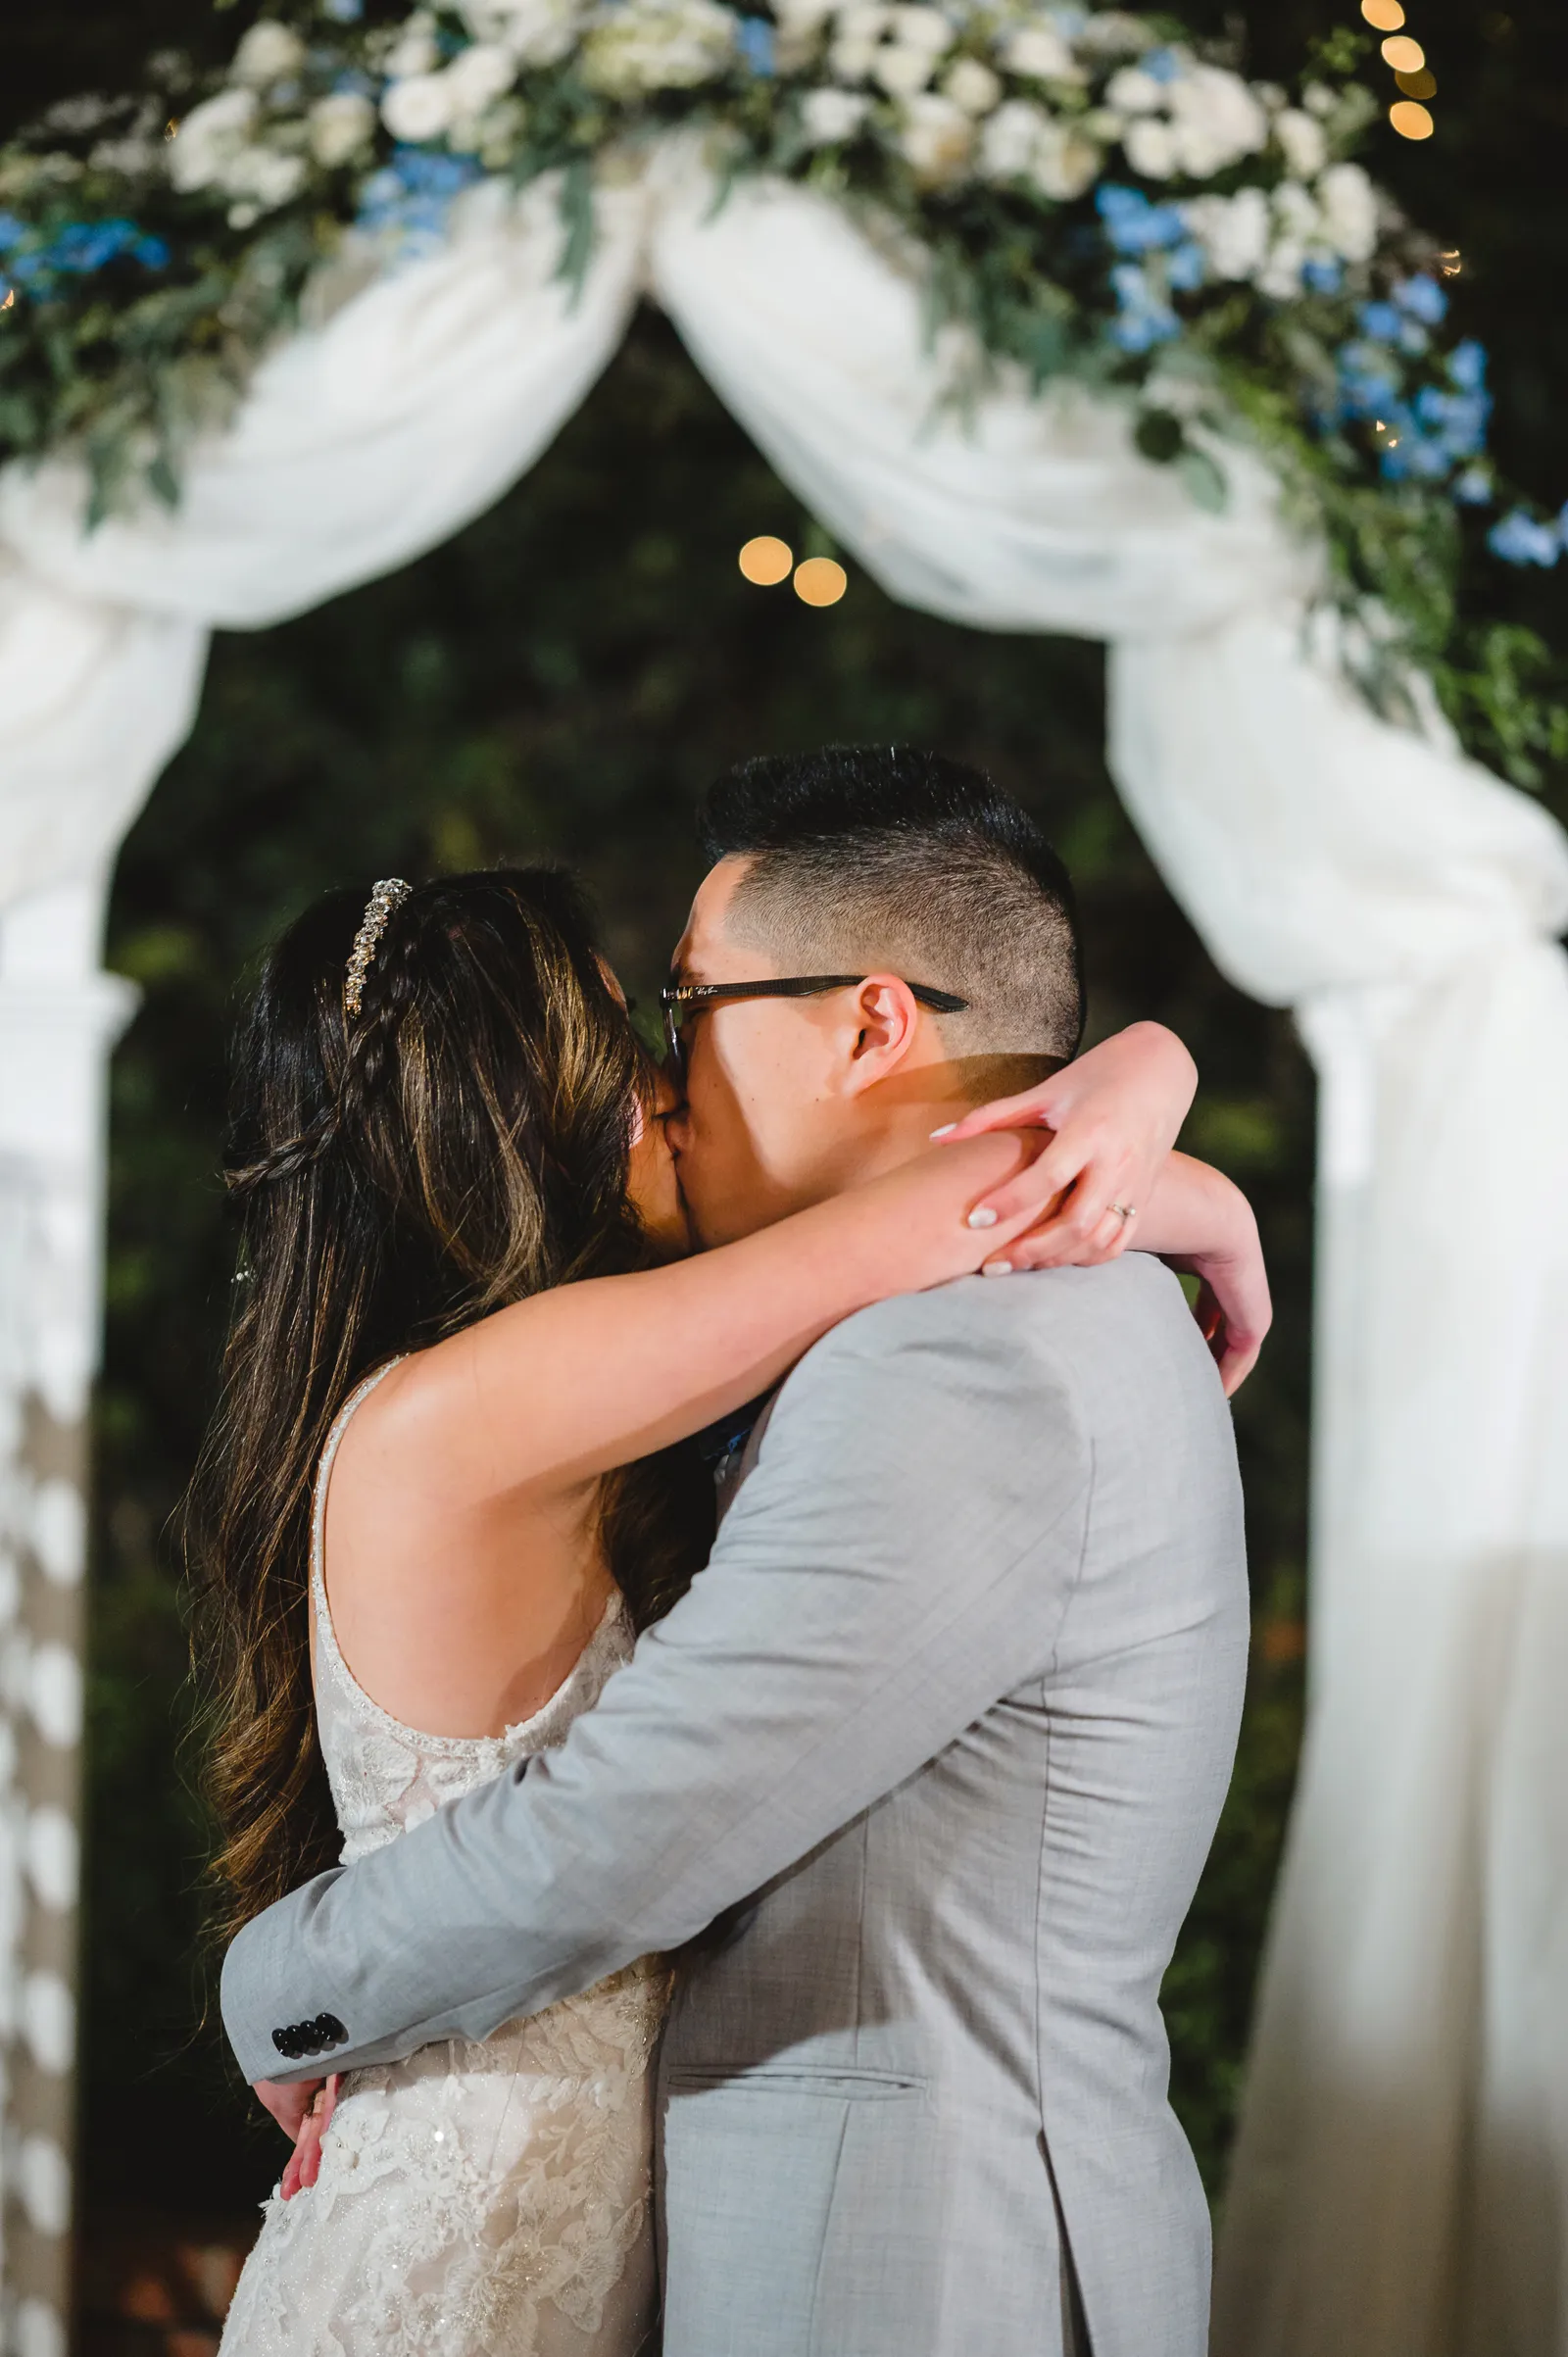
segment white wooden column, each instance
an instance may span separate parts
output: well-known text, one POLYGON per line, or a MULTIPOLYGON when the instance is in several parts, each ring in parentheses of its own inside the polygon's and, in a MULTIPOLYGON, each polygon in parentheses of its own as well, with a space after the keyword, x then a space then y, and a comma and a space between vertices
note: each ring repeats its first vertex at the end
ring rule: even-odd
POLYGON ((106 875, 101 871, 16 902, 0 913, 0 2334, 7 2357, 64 2357, 70 2321, 83 1664, 88 1405, 100 1336, 108 1057, 135 1004, 131 986, 99 970, 106 875))

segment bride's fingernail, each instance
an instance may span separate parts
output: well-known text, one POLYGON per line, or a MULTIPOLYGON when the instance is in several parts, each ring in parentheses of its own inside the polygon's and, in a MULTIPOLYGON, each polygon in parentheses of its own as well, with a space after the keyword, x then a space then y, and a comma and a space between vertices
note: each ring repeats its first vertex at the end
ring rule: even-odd
POLYGON ((981 1272, 986 1277, 1001 1277, 1013 1273, 1013 1265, 1010 1261, 1003 1259, 984 1263, 981 1272))
POLYGON ((997 1224, 999 1215, 993 1207, 983 1205, 973 1210, 968 1216, 967 1224, 970 1229, 979 1230, 989 1228, 997 1224))
POLYGON ((945 1137, 953 1133, 957 1126, 957 1122, 949 1122, 933 1130, 930 1135, 933 1140, 945 1137))

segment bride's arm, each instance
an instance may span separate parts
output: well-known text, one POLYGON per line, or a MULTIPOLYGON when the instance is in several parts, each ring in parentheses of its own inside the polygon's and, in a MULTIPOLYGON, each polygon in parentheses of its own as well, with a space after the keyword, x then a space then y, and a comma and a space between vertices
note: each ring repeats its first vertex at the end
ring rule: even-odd
POLYGON ((1001 1132, 952 1152, 933 1150, 888 1174, 748 1237, 664 1268, 569 1284, 504 1308, 406 1361, 367 1403, 364 1422, 377 1429, 383 1462, 415 1450, 449 1497, 469 1504, 504 1494, 564 1491, 693 1433, 771 1387, 808 1348, 843 1317, 896 1293, 922 1289, 973 1271, 1036 1214, 971 1230, 967 1215, 980 1197, 1016 1174, 1038 1149, 1038 1140, 1001 1132))

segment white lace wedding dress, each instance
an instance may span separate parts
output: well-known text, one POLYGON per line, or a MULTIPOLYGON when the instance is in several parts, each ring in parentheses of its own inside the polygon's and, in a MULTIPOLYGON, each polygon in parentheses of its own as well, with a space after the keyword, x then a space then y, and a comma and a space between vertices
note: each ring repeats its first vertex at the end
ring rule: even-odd
MULTIPOLYGON (((536 2016, 507 2024, 482 2042, 455 2040, 345 2076, 315 2188, 266 2204, 262 2232, 245 2265, 222 2336, 220 2357, 634 2357, 651 2333, 656 2296, 649 2201, 652 2128, 650 2063, 667 1994, 667 1977, 651 1958, 536 2016)), ((353 1395, 330 1433, 318 1476, 311 1564, 318 1729, 348 1863, 388 1842, 523 1757, 557 1743, 632 1651, 632 1631, 617 1595, 564 1684, 537 1714, 493 1739, 433 1738, 398 1723, 357 1685, 335 1642, 321 1571, 326 1480, 347 1421, 385 1368, 353 1395)))

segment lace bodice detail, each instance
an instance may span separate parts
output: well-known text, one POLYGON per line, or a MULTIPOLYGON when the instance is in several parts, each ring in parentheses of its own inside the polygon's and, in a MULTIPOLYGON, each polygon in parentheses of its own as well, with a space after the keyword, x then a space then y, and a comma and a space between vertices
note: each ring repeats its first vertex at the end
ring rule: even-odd
POLYGON ((351 1863, 430 1818, 443 1804, 499 1777, 521 1759, 560 1743, 574 1718, 597 1700, 609 1679, 631 1655, 634 1636, 620 1593, 613 1592, 594 1635, 564 1682, 539 1711, 495 1737, 439 1737, 412 1729, 388 1713, 358 1684, 341 1652, 332 1623, 324 1576, 324 1521, 330 1472, 343 1435, 356 1409, 398 1361, 394 1360, 360 1385, 337 1417, 326 1441, 317 1481, 312 1526, 311 1586, 315 1617, 314 1665, 318 1735, 343 1841, 342 1862, 351 1863))
MULTIPOLYGON (((274 2197, 243 2273, 223 2337, 221 2357, 634 2357, 651 2326, 654 2285, 649 2204, 652 2125, 649 2069, 669 1988, 660 1960, 645 1958, 589 1990, 504 2026, 483 2041, 452 2040, 345 2077, 317 2186, 286 2204, 274 2197)), ((349 1418, 390 1366, 362 1383, 335 1421, 322 1453, 314 1501, 310 1567, 318 1725, 348 1863, 383 1845, 528 1756, 557 1744, 634 1649, 629 1618, 617 1593, 565 1682, 540 1710, 496 1738, 434 1737, 397 1721, 357 1683, 336 1642, 324 1581, 323 1535, 329 1472, 349 1418)))

